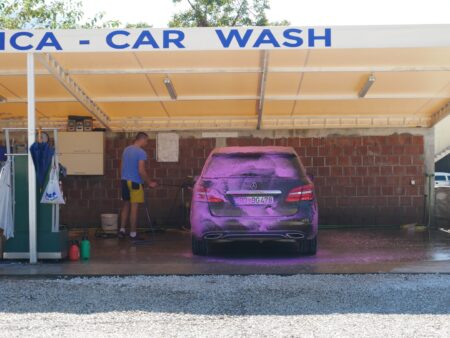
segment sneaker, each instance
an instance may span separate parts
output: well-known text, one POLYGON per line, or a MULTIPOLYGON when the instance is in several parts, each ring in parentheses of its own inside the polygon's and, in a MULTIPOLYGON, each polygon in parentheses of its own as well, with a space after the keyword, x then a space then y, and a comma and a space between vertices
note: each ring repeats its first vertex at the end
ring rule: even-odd
POLYGON ((118 236, 119 239, 124 239, 126 237, 126 233, 122 231, 119 231, 117 236, 118 236))

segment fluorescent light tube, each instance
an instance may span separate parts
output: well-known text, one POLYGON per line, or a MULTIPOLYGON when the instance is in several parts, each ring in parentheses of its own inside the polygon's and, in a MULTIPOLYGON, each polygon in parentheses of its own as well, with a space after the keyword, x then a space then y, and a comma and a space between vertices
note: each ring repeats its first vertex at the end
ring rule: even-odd
POLYGON ((176 100, 177 98, 177 94, 173 85, 172 81, 168 78, 166 78, 165 80, 164 78, 164 83, 170 96, 173 100, 176 100))
POLYGON ((376 80, 376 77, 372 74, 371 74, 362 88, 358 94, 358 95, 360 98, 364 98, 376 80))

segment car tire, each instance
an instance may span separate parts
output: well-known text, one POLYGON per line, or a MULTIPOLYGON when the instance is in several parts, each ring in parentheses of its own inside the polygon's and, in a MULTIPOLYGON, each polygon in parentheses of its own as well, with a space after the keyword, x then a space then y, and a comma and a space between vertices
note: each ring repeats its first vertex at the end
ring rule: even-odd
POLYGON ((207 256, 208 254, 208 244, 206 240, 200 240, 196 238, 193 235, 192 240, 192 252, 194 255, 201 256, 207 256))
POLYGON ((315 255, 317 251, 317 236, 312 239, 305 239, 301 240, 298 242, 299 248, 299 254, 304 255, 315 255))

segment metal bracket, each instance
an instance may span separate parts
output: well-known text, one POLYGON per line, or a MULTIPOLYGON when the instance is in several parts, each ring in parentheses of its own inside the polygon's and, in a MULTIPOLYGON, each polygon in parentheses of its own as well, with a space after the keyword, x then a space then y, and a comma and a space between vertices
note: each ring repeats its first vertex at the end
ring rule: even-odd
POLYGON ((261 129, 263 113, 265 100, 265 95, 267 79, 269 59, 269 51, 265 49, 262 53, 262 66, 260 79, 259 86, 259 97, 257 110, 258 116, 257 126, 257 130, 261 129))
POLYGON ((47 54, 36 54, 35 56, 39 61, 61 84, 70 93, 107 129, 110 130, 109 124, 110 120, 109 116, 104 112, 102 110, 81 88, 62 67, 50 54, 46 53, 47 54))

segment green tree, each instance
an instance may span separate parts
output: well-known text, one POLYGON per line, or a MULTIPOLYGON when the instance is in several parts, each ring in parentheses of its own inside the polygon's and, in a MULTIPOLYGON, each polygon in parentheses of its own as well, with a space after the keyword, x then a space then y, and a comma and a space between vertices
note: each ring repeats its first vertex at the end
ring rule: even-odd
POLYGON ((269 0, 171 0, 175 3, 179 3, 183 1, 187 1, 189 8, 174 15, 169 23, 170 27, 203 27, 226 26, 256 26, 279 25, 289 25, 288 21, 278 22, 269 22, 265 12, 270 9, 269 0))
POLYGON ((85 15, 82 2, 78 0, 0 0, 0 29, 28 29, 32 28, 36 29, 62 29, 85 28, 114 28, 118 27, 137 28, 150 27, 150 25, 143 23, 123 25, 119 20, 112 20, 108 21, 104 20, 104 12, 97 13, 94 17, 84 20, 85 15))

